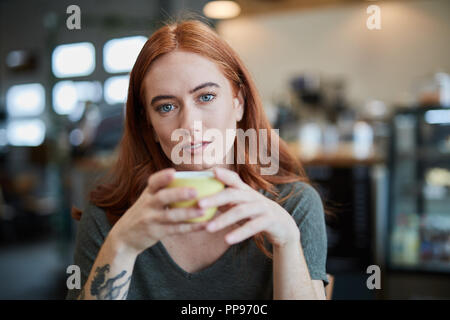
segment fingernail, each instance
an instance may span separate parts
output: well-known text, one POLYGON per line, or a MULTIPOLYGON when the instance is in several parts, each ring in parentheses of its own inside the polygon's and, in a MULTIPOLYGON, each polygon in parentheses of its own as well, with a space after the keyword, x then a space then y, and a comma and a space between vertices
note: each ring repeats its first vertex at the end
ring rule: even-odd
POLYGON ((199 208, 200 207, 206 207, 207 201, 205 200, 202 200, 198 201, 199 208))
POLYGON ((212 222, 207 225, 207 230, 210 231, 214 231, 214 230, 216 226, 216 224, 212 222))
POLYGON ((197 191, 194 189, 190 189, 189 194, 190 196, 195 197, 197 195, 197 191))

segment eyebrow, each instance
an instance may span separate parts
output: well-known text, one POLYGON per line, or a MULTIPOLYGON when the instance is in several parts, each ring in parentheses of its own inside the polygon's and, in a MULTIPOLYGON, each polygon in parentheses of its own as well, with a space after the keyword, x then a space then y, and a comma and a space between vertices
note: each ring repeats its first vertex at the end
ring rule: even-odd
MULTIPOLYGON (((211 82, 207 82, 200 85, 189 91, 190 94, 192 94, 197 91, 206 87, 215 87, 220 88, 220 87, 217 83, 211 82)), ((160 100, 171 99, 175 98, 175 96, 169 95, 158 95, 160 96, 155 96, 151 101, 151 105, 152 105, 158 101, 160 100)))

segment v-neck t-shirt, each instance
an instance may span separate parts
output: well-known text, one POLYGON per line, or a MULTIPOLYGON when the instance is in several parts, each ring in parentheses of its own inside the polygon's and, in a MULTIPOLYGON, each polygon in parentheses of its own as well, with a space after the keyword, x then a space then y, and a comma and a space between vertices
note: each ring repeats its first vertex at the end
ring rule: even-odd
MULTIPOLYGON (((181 268, 171 257, 161 241, 142 252, 136 259, 134 266, 127 298, 131 300, 142 299, 247 300, 266 300, 273 299, 273 263, 256 245, 252 237, 244 241, 230 246, 224 254, 212 264, 198 271, 190 273, 181 268)), ((300 231, 301 244, 311 279, 316 280, 322 280, 325 286, 329 283, 326 272, 327 240, 324 211, 321 199, 316 190, 308 184, 301 182, 277 185, 280 198, 286 197, 294 186, 294 193, 282 206, 294 219, 300 231)), ((100 249, 111 228, 110 224, 103 210, 90 203, 85 209, 78 224, 74 256, 74 264, 79 266, 81 271, 81 288, 85 284, 100 249)), ((80 292, 80 289, 69 289, 65 299, 76 299, 80 292)), ((274 200, 273 196, 260 188, 261 193, 270 199, 274 200)), ((272 245, 266 239, 265 246, 272 253, 272 245)))

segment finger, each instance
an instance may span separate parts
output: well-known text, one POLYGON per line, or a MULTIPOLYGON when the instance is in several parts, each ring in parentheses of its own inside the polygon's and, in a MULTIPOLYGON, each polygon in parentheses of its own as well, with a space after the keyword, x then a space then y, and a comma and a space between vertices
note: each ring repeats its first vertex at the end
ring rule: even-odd
POLYGON ((248 192, 241 190, 233 188, 227 188, 213 195, 203 198, 198 201, 198 206, 202 208, 215 207, 221 206, 232 203, 237 204, 250 201, 252 199, 248 192))
POLYGON ((261 216, 257 218, 248 222, 241 227, 234 230, 225 236, 225 239, 228 244, 232 244, 240 242, 245 240, 263 231, 267 228, 269 220, 264 216, 261 216))
POLYGON ((261 207, 258 203, 253 202, 249 203, 241 204, 231 209, 225 213, 217 217, 207 225, 207 231, 214 232, 220 230, 247 218, 252 218, 263 211, 261 207))
POLYGON ((148 191, 152 194, 165 187, 171 182, 174 177, 176 172, 174 168, 168 168, 157 172, 153 174, 149 177, 147 185, 148 191))
POLYGON ((246 184, 244 183, 238 174, 234 171, 227 169, 219 167, 215 168, 214 169, 215 177, 226 185, 228 186, 237 188, 242 189, 246 189, 251 188, 246 184))
POLYGON ((152 204, 157 207, 161 208, 172 203, 182 201, 191 200, 197 198, 197 193, 196 189, 192 188, 184 187, 178 187, 176 188, 168 188, 159 190, 152 198, 152 204))
POLYGON ((199 222, 197 223, 181 223, 162 225, 164 229, 166 235, 182 234, 185 233, 197 231, 201 230, 205 227, 207 222, 199 222))
POLYGON ((204 209, 192 208, 174 208, 176 209, 162 210, 160 211, 159 222, 164 223, 171 223, 182 222, 191 219, 200 217, 204 215, 205 211, 204 209))

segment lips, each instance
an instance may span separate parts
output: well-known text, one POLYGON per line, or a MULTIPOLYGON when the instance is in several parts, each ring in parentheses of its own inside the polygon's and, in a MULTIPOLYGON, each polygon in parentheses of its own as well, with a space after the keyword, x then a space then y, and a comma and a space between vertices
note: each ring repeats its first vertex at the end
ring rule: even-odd
POLYGON ((197 142, 191 142, 191 143, 184 146, 183 149, 187 152, 191 154, 196 154, 203 153, 203 150, 213 141, 199 141, 197 142))

